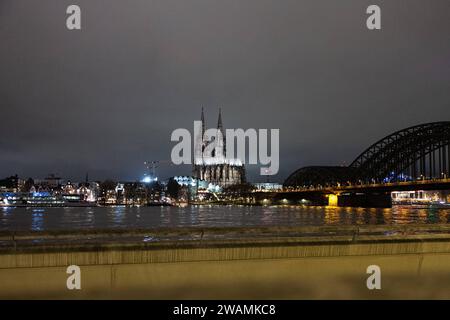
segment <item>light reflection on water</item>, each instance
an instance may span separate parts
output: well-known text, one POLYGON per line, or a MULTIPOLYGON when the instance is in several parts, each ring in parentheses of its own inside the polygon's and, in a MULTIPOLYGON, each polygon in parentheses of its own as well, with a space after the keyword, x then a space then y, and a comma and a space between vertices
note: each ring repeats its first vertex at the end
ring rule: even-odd
POLYGON ((0 209, 0 230, 50 230, 126 228, 190 227, 189 226, 231 227, 236 226, 275 226, 364 225, 420 223, 425 224, 450 223, 450 209, 401 207, 385 208, 357 208, 317 207, 296 207, 292 206, 280 207, 222 206, 190 206, 181 208, 177 207, 127 207, 117 206, 119 207, 71 208, 18 208, 4 207, 0 209))
POLYGON ((44 228, 44 211, 46 211, 42 208, 34 208, 32 209, 31 220, 32 218, 31 225, 31 230, 36 231, 42 231, 44 228))

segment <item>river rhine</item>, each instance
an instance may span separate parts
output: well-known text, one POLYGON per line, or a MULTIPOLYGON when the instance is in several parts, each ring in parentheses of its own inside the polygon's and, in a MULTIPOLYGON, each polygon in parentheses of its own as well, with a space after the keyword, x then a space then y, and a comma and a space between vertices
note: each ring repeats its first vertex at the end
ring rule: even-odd
POLYGON ((242 227, 275 226, 311 226, 334 225, 370 225, 393 224, 409 224, 414 223, 423 224, 450 223, 450 208, 439 209, 435 208, 403 207, 396 206, 386 209, 360 208, 316 207, 234 206, 199 206, 177 207, 118 207, 107 207, 27 208, 4 207, 0 209, 0 231, 34 231, 57 230, 133 228, 198 227, 242 227))

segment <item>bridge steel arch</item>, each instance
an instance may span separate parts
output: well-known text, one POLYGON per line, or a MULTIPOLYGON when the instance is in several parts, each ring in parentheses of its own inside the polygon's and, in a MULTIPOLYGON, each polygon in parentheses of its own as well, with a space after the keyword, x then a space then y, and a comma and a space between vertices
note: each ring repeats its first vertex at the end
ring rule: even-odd
POLYGON ((450 166, 450 121, 443 121, 418 125, 398 131, 376 142, 359 155, 352 163, 350 167, 356 169, 358 179, 364 182, 379 182, 442 178, 448 178, 450 166))
POLYGON ((327 187, 334 186, 354 180, 354 169, 344 166, 339 167, 337 166, 312 166, 301 168, 293 172, 284 182, 284 186, 293 186, 305 188, 312 187, 327 187))
POLYGON ((450 179, 450 121, 442 121, 413 126, 393 133, 378 141, 364 151, 347 167, 325 167, 321 166, 300 168, 291 174, 284 182, 284 186, 289 187, 335 186, 339 184, 349 184, 358 183, 362 184, 421 180, 430 179, 450 179))

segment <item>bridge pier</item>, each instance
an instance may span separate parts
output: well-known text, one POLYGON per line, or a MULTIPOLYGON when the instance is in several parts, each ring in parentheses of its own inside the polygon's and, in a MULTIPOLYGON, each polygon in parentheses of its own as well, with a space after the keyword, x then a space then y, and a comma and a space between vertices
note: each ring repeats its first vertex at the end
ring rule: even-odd
MULTIPOLYGON (((377 208, 388 208, 392 207, 392 200, 390 192, 385 192, 383 193, 344 193, 337 195, 337 206, 342 207, 354 207, 377 208)), ((328 197, 333 201, 332 197, 328 197)))
POLYGON ((320 206, 327 206, 329 202, 328 195, 322 192, 301 192, 297 193, 278 193, 273 196, 272 200, 272 204, 276 204, 281 205, 286 204, 297 205, 320 206))
POLYGON ((391 191, 382 191, 348 192, 336 191, 336 193, 319 191, 311 192, 300 192, 295 192, 277 193, 256 195, 255 203, 258 203, 264 205, 295 205, 318 206, 349 207, 382 208, 388 208, 392 207, 391 191))

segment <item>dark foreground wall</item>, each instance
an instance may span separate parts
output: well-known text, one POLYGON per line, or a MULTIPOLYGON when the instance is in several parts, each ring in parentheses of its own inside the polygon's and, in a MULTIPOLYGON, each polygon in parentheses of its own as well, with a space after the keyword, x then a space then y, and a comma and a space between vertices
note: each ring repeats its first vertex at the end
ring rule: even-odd
POLYGON ((314 228, 303 229, 296 235, 282 232, 290 236, 282 237, 270 233, 258 239, 254 236, 239 239, 178 241, 143 245, 116 243, 78 246, 58 245, 31 246, 16 247, 15 251, 4 250, 0 257, 0 298, 95 298, 192 299, 241 299, 264 298, 268 299, 343 298, 450 298, 450 239, 446 225, 441 232, 435 225, 432 230, 425 231, 423 227, 395 228, 356 229, 345 228, 344 232, 331 231, 315 233, 314 228), (67 290, 66 285, 66 266, 73 264, 81 266, 81 290, 67 290), (369 265, 377 265, 381 268, 382 290, 368 290, 366 286, 367 277, 366 270, 369 265))

